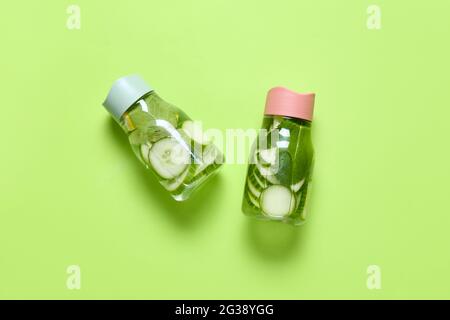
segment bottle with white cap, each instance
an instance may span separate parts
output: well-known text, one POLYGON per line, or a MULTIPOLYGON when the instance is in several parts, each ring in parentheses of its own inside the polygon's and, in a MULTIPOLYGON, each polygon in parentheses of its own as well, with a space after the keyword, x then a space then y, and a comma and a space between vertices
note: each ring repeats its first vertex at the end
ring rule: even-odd
POLYGON ((211 138, 203 130, 200 122, 191 120, 183 111, 159 97, 151 87, 140 77, 135 74, 118 79, 111 88, 103 105, 120 125, 129 137, 129 141, 135 154, 147 168, 154 172, 159 181, 175 200, 180 201, 186 200, 194 190, 200 186, 214 174, 223 162, 223 155, 213 143, 211 138))
POLYGON ((310 183, 314 159, 314 152, 311 137, 311 125, 315 95, 311 93, 301 94, 281 87, 277 87, 270 90, 267 95, 264 119, 258 140, 254 144, 250 159, 244 193, 242 209, 245 214, 256 218, 281 221, 297 225, 304 223, 306 218, 306 212, 307 194, 310 183))

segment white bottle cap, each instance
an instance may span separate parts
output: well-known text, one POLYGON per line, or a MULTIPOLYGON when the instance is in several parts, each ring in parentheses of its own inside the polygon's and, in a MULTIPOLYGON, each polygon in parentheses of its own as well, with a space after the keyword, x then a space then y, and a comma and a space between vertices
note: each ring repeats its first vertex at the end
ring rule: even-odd
POLYGON ((144 95, 154 90, 145 83, 145 82, 140 76, 136 75, 129 75, 121 78, 115 81, 110 90, 104 102, 103 101, 103 106, 108 110, 116 121, 118 121, 125 111, 132 105, 140 98, 144 95))

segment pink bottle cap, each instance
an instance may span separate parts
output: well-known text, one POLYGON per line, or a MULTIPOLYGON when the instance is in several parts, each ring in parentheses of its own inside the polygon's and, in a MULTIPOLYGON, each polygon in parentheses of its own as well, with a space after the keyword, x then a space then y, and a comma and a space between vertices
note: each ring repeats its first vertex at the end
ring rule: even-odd
POLYGON ((312 121, 313 115, 315 95, 314 93, 297 93, 282 87, 277 87, 270 89, 267 95, 265 109, 265 115, 277 115, 303 119, 305 120, 312 121))

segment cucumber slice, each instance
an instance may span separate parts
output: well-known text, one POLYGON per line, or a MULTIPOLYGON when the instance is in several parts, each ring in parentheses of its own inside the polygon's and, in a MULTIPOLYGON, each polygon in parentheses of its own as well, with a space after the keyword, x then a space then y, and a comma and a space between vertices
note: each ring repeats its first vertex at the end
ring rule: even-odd
POLYGON ((306 219, 306 215, 308 210, 307 205, 309 203, 309 199, 307 199, 308 189, 309 188, 308 184, 309 183, 305 184, 300 193, 297 197, 298 199, 295 210, 296 212, 300 212, 301 213, 300 218, 304 220, 306 219))
POLYGON ((305 181, 304 177, 303 179, 296 183, 291 185, 291 191, 295 193, 299 191, 303 185, 305 181))
POLYGON ((302 201, 303 197, 303 192, 301 192, 298 196, 297 194, 297 199, 295 207, 295 210, 298 210, 302 201))
POLYGON ((303 191, 302 195, 301 212, 301 219, 306 220, 306 216, 309 212, 310 208, 310 199, 307 199, 307 193, 309 186, 303 191))
POLYGON ((267 178, 266 179, 272 184, 279 184, 280 182, 275 175, 269 175, 265 177, 267 178))
POLYGON ((158 175, 165 179, 172 179, 180 175, 187 167, 190 162, 190 154, 188 150, 176 140, 172 138, 164 138, 153 144, 153 145, 149 152, 149 161, 158 175))
POLYGON ((203 151, 199 166, 197 168, 195 172, 195 175, 197 175, 207 168, 209 165, 213 164, 218 156, 218 150, 213 144, 209 144, 203 151))
POLYGON ((275 163, 269 166, 263 164, 259 162, 256 162, 256 166, 263 177, 268 181, 273 184, 280 184, 289 186, 292 182, 292 163, 290 155, 287 151, 283 151, 277 150, 276 152, 277 154, 275 163))
POLYGON ((263 166, 261 163, 257 162, 256 163, 256 167, 257 167, 260 174, 268 181, 273 184, 279 184, 280 182, 276 177, 271 167, 263 166))
POLYGON ((247 185, 250 193, 251 193, 257 198, 259 198, 261 194, 261 191, 254 185, 250 179, 247 179, 247 185))
POLYGON ((269 175, 273 175, 274 174, 271 167, 269 166, 262 165, 260 162, 256 161, 255 164, 258 169, 260 174, 264 177, 265 177, 269 175))
POLYGON ((252 193, 248 192, 247 191, 247 196, 252 205, 256 207, 256 208, 260 208, 260 206, 257 198, 255 198, 255 197, 252 193))
POLYGON ((287 188, 281 185, 272 185, 263 191, 260 198, 260 203, 263 213, 273 218, 282 218, 292 213, 295 206, 295 195, 287 188))
POLYGON ((210 143, 211 141, 211 137, 210 137, 203 132, 202 127, 200 122, 189 120, 183 122, 182 129, 187 133, 189 137, 197 143, 202 145, 206 145, 210 143))
POLYGON ((254 154, 253 162, 256 166, 263 177, 272 184, 277 184, 290 185, 292 177, 292 162, 291 158, 289 154, 286 150, 281 150, 277 147, 272 147, 268 149, 260 149, 255 151, 254 154))
POLYGON ((149 157, 149 152, 152 145, 151 143, 147 142, 148 143, 141 144, 140 149, 141 156, 143 160, 146 164, 150 164, 149 157))
POLYGON ((165 189, 169 191, 173 191, 177 189, 184 181, 189 171, 189 169, 186 169, 184 172, 177 177, 171 180, 162 181, 161 184, 163 185, 165 189))
POLYGON ((264 179, 260 174, 258 170, 254 167, 252 171, 251 169, 251 177, 254 178, 255 181, 257 185, 258 188, 259 186, 262 190, 263 189, 266 187, 267 187, 267 185, 268 184, 263 181, 264 179))
POLYGON ((259 150, 259 159, 261 160, 261 164, 266 165, 274 165, 277 163, 278 157, 278 149, 274 147, 275 148, 265 149, 259 150))

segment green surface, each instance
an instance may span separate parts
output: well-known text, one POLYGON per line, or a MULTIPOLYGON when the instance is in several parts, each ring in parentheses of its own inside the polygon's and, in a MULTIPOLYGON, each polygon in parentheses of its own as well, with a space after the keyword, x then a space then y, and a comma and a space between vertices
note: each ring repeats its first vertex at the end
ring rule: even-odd
POLYGON ((235 1, 76 1, 81 9, 81 30, 66 29, 68 1, 18 1, 3 3, 0 18, 2 111, 0 173, 0 298, 382 298, 450 298, 450 269, 449 138, 450 4, 447 0, 411 1, 376 1, 382 10, 382 30, 368 30, 366 25, 368 1, 235 1), (193 119, 202 119, 206 127, 229 128, 259 128, 266 91, 276 85, 317 93, 313 138, 316 154, 310 214, 307 225, 296 229, 286 225, 254 222, 240 212, 247 165, 226 165, 215 179, 188 203, 176 204, 135 158, 121 129, 100 106, 113 80, 133 72, 141 73, 162 97, 185 110, 193 119), (79 264, 82 273, 81 290, 66 289, 66 267, 79 264), (377 264, 382 270, 382 290, 367 290, 367 266, 377 264))

